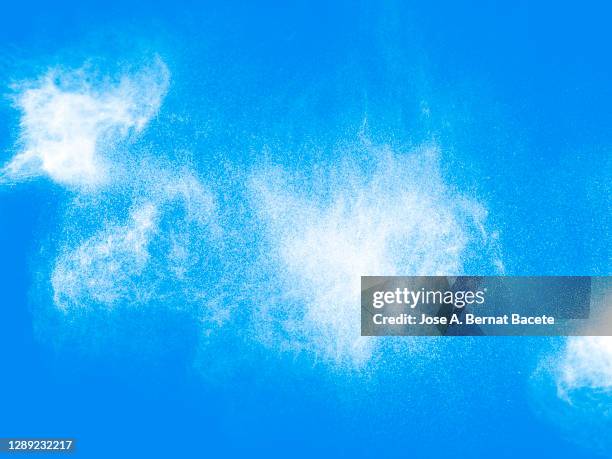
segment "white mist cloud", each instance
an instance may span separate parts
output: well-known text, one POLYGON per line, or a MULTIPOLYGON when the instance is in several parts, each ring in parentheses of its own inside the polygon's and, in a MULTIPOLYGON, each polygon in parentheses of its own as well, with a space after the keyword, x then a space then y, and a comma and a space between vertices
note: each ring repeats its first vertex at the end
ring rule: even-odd
MULTIPOLYGON (((56 307, 65 312, 88 308, 159 303, 171 308, 192 304, 213 305, 202 320, 227 321, 229 305, 222 299, 241 289, 238 264, 247 261, 248 249, 231 246, 224 252, 215 197, 187 167, 162 163, 150 152, 125 149, 125 159, 114 150, 118 142, 143 129, 158 110, 168 84, 168 70, 159 62, 136 73, 113 80, 100 81, 83 71, 65 72, 56 70, 22 87, 15 101, 22 113, 20 151, 3 170, 4 176, 16 180, 43 174, 60 184, 77 190, 75 201, 68 206, 67 231, 52 267, 50 282, 56 307)), ((439 166, 439 153, 434 146, 403 154, 365 145, 359 159, 323 166, 308 176, 273 167, 260 168, 247 184, 247 193, 257 219, 255 228, 243 220, 243 208, 223 210, 238 223, 237 233, 253 231, 253 241, 264 255, 250 269, 260 272, 258 290, 273 294, 261 298, 253 291, 244 294, 253 310, 255 335, 279 349, 304 350, 326 359, 362 364, 372 357, 376 340, 360 337, 360 275, 454 275, 463 273, 470 265, 495 271, 501 264, 493 254, 494 238, 485 230, 486 208, 445 184, 439 166)), ((250 239, 241 233, 236 239, 250 239)))
MULTIPOLYGON (((200 280, 208 267, 206 258, 209 247, 202 246, 213 243, 219 233, 216 224, 216 206, 212 195, 195 176, 187 172, 175 175, 159 172, 151 177, 151 187, 137 193, 136 202, 124 222, 108 222, 90 237, 81 239, 79 234, 72 234, 61 250, 52 272, 51 281, 56 306, 63 310, 94 306, 112 307, 120 303, 134 305, 157 301, 184 305, 197 298, 195 290, 207 288, 200 280)), ((105 221, 111 216, 123 213, 123 209, 96 208, 88 205, 85 210, 89 214, 98 212, 100 221, 105 221)))
POLYGON ((563 398, 569 399, 572 392, 581 389, 589 389, 593 391, 612 394, 612 337, 572 337, 568 338, 563 354, 558 363, 557 384, 559 395, 563 398))
POLYGON ((37 80, 20 84, 15 99, 15 105, 21 112, 19 144, 21 149, 3 169, 4 180, 18 181, 33 176, 46 175, 59 184, 71 187, 94 187, 108 181, 111 162, 107 156, 115 144, 130 133, 141 131, 158 110, 168 85, 169 73, 163 62, 157 60, 154 64, 132 75, 126 75, 116 80, 95 80, 92 75, 84 70, 68 71, 53 69, 37 80))
POLYGON ((51 278, 55 304, 64 309, 70 304, 96 302, 110 306, 118 300, 137 295, 140 289, 135 289, 136 285, 129 280, 140 276, 150 260, 149 244, 157 229, 158 209, 153 203, 146 203, 132 210, 128 222, 123 225, 113 225, 104 229, 72 250, 63 254, 58 261, 51 278))
POLYGON ((53 69, 34 81, 22 83, 16 89, 15 104, 21 112, 18 152, 2 170, 2 180, 16 181, 43 175, 75 191, 66 207, 63 235, 57 248, 57 257, 51 264, 50 285, 55 306, 66 313, 84 308, 127 306, 157 303, 180 308, 192 303, 209 301, 206 278, 216 271, 210 267, 218 257, 215 247, 221 238, 215 197, 186 163, 178 164, 159 159, 155 154, 128 143, 117 149, 120 142, 143 129, 159 109, 169 83, 169 71, 159 58, 150 65, 118 77, 100 77, 90 66, 72 71, 53 69))
POLYGON ((286 171, 270 168, 255 176, 251 185, 251 198, 262 224, 262 230, 269 247, 266 253, 273 275, 269 283, 279 282, 277 298, 263 300, 261 326, 273 321, 281 322, 281 334, 286 337, 286 346, 308 350, 337 361, 348 360, 358 364, 367 361, 372 354, 375 341, 360 336, 360 275, 452 275, 464 272, 466 258, 480 253, 490 267, 497 262, 493 259, 487 259, 489 238, 484 228, 486 212, 482 205, 459 194, 444 183, 438 165, 439 152, 433 147, 426 147, 407 155, 396 154, 388 150, 375 150, 367 164, 351 161, 321 170, 317 176, 308 179, 292 176, 286 171))

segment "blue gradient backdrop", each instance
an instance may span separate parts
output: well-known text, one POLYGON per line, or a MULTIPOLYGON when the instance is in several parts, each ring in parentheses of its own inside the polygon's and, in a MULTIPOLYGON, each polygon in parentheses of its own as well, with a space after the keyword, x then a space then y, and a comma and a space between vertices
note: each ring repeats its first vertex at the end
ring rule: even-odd
MULTIPOLYGON (((370 139, 400 149, 435 140, 442 150, 443 172, 448 181, 485 202, 492 225, 500 231, 501 250, 508 274, 610 275, 610 192, 612 132, 612 63, 610 56, 612 6, 605 2, 418 2, 181 2, 31 2, 4 1, 0 14, 0 82, 8 95, 10 82, 36 77, 50 65, 76 66, 93 57, 111 72, 119 65, 158 53, 172 72, 171 88, 159 117, 145 136, 157 150, 198 152, 195 166, 205 174, 222 174, 224 161, 247 169, 265 147, 275 162, 299 168, 331 155, 338 143, 356 138, 366 124, 370 139), (172 125, 169 113, 181 115, 189 121, 172 125)), ((101 351, 85 352, 77 343, 56 347, 38 336, 34 304, 51 301, 37 269, 60 216, 64 192, 46 180, 0 189, 0 436, 72 436, 78 439, 80 457, 226 457, 250 454, 272 457, 599 457, 578 438, 606 435, 595 425, 574 420, 569 432, 540 414, 542 396, 530 379, 540 355, 560 343, 542 339, 455 340, 432 362, 399 361, 365 381, 289 356, 243 346, 229 339, 210 348, 209 362, 222 376, 204 377, 193 363, 198 346, 198 326, 172 313, 126 319, 101 351), (129 320, 144 322, 152 351, 143 356, 129 346, 134 333, 129 320)), ((20 117, 6 97, 0 104, 0 157, 3 163, 13 155, 20 117)))

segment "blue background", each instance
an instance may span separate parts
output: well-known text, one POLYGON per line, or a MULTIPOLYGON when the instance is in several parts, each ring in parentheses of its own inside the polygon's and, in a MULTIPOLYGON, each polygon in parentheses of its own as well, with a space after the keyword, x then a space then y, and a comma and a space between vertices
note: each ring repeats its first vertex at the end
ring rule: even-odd
MULTIPOLYGON (((207 153, 196 158, 200 171, 219 171, 224 159, 246 169, 265 146, 276 160, 295 167, 332 153, 339 142, 357 135, 365 120, 371 140, 402 148, 434 139, 444 153, 444 173, 450 182, 485 200, 493 225, 500 230, 502 251, 508 274, 610 275, 610 162, 612 106, 611 7, 605 2, 419 2, 133 2, 19 2, 5 2, 0 13, 0 77, 5 88, 13 81, 35 77, 51 65, 77 66, 93 55, 110 68, 157 52, 172 71, 172 86, 148 141, 168 151, 183 149, 207 153), (164 113, 188 115, 189 122, 173 126, 164 113), (431 116, 422 116, 425 102, 431 116)), ((56 226, 64 193, 45 180, 22 186, 0 190, 0 362, 0 436, 75 436, 83 457, 206 457, 258 453, 273 457, 324 455, 396 457, 476 456, 585 457, 596 454, 571 438, 606 435, 597 425, 572 420, 577 432, 569 433, 538 414, 541 391, 529 380, 541 354, 559 343, 537 339, 455 339, 442 345, 439 357, 412 362, 398 358, 384 371, 364 379, 244 345, 228 336, 211 348, 211 365, 224 376, 204 382, 193 362, 198 326, 171 312, 122 318, 99 353, 83 352, 76 337, 71 345, 55 347, 38 339, 31 305, 50 298, 37 290, 36 262, 41 256, 41 243, 56 226), (134 343, 143 338, 132 324, 144 322, 151 352, 142 355, 134 343)), ((19 118, 7 98, 0 106, 0 160, 13 156, 19 118)))

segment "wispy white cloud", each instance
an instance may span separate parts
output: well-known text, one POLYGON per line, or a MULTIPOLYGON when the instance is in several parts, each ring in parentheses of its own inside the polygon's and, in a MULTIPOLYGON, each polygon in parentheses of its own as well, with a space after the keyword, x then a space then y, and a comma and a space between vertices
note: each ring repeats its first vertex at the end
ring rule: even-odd
POLYGON ((157 230, 158 208, 150 202, 133 209, 127 222, 123 225, 113 225, 103 229, 71 251, 66 251, 59 259, 53 272, 51 280, 56 305, 64 309, 73 304, 83 305, 92 302, 98 302, 110 306, 118 300, 137 296, 142 291, 135 282, 130 282, 130 278, 136 278, 142 274, 150 260, 149 245, 157 230))
POLYGON ((264 256, 256 260, 249 259, 252 248, 240 247, 240 241, 229 241, 231 251, 220 251, 219 211, 213 194, 189 167, 171 162, 164 163, 149 152, 115 149, 118 142, 143 129, 158 110, 168 84, 168 70, 159 62, 138 72, 110 80, 97 80, 83 70, 68 72, 56 70, 20 88, 15 102, 22 112, 20 150, 2 172, 14 181, 41 174, 77 191, 74 205, 68 205, 71 231, 65 236, 50 273, 55 306, 65 312, 87 308, 159 302, 169 307, 194 303, 214 305, 215 317, 227 319, 229 306, 219 299, 243 288, 240 275, 232 276, 231 260, 254 264, 249 269, 261 274, 258 287, 245 295, 257 338, 281 349, 304 350, 326 359, 362 364, 372 357, 376 341, 361 337, 359 311, 360 275, 451 275, 463 273, 470 264, 496 271, 501 265, 495 253, 496 238, 486 230, 486 208, 445 183, 439 165, 440 151, 431 145, 404 154, 363 143, 358 161, 347 155, 342 162, 322 166, 305 175, 276 167, 261 167, 246 180, 247 206, 223 210, 241 241, 248 238, 264 256), (212 292, 220 276, 226 277, 222 292, 212 292), (77 226, 87 218, 95 228, 77 226), (256 225, 244 215, 255 212, 256 225), (99 187, 110 182, 117 186, 99 187))
POLYGON ((67 206, 66 225, 69 229, 57 249, 58 255, 52 268, 50 281, 55 306, 64 312, 99 306, 111 308, 121 304, 135 305, 158 301, 174 304, 185 304, 202 297, 201 276, 206 272, 210 247, 218 239, 217 210, 213 193, 201 181, 188 165, 164 162, 152 154, 127 144, 121 150, 115 147, 132 133, 140 133, 158 111, 169 84, 169 73, 164 63, 157 58, 152 64, 118 77, 100 77, 91 66, 76 70, 50 69, 43 77, 16 85, 15 105, 21 111, 19 151, 2 170, 4 179, 16 181, 42 175, 75 191, 72 202, 67 206))
POLYGON ((19 144, 19 151, 2 170, 5 180, 19 181, 34 176, 44 175, 65 186, 81 188, 95 187, 108 181, 111 162, 108 157, 113 147, 131 132, 141 131, 158 110, 169 83, 169 72, 161 60, 157 60, 154 64, 135 73, 116 79, 95 79, 92 73, 82 69, 72 71, 53 69, 40 78, 16 85, 15 105, 21 112, 19 144))
POLYGON ((572 391, 583 389, 587 389, 612 395, 612 337, 599 337, 591 336, 589 337, 570 337, 567 341, 561 357, 558 362, 557 383, 558 392, 561 397, 570 400, 572 391))
MULTIPOLYGON (((63 310, 96 306, 113 307, 119 304, 140 305, 157 301, 164 301, 169 305, 185 305, 197 298, 195 290, 201 292, 207 287, 198 282, 208 267, 206 261, 208 246, 204 250, 202 245, 212 244, 218 234, 216 222, 216 207, 212 193, 194 176, 184 170, 180 175, 158 173, 153 176, 154 188, 141 190, 127 218, 122 222, 108 222, 109 216, 124 213, 123 209, 116 210, 100 209, 100 222, 108 221, 90 237, 81 240, 78 234, 72 234, 61 250, 52 272, 51 281, 56 306, 63 310)), ((88 213, 97 211, 87 205, 88 213)))
POLYGON ((360 275, 449 275, 463 273, 466 259, 482 257, 492 270, 496 262, 487 246, 495 243, 485 230, 486 209, 480 204, 463 196, 444 183, 438 166, 439 152, 436 147, 428 146, 406 154, 398 154, 386 149, 367 147, 369 158, 366 162, 347 160, 341 165, 321 169, 309 178, 297 177, 282 169, 266 168, 252 179, 250 195, 262 225, 263 238, 269 245, 266 255, 274 281, 279 283, 277 298, 262 300, 262 325, 281 322, 281 335, 286 336, 286 346, 308 350, 337 361, 347 360, 357 364, 367 361, 372 354, 375 341, 360 336, 360 275))

